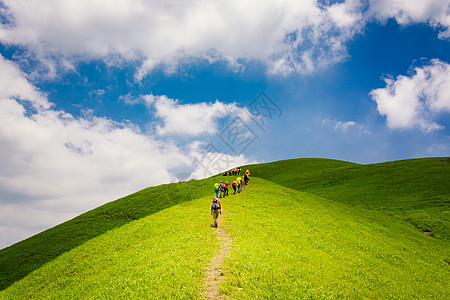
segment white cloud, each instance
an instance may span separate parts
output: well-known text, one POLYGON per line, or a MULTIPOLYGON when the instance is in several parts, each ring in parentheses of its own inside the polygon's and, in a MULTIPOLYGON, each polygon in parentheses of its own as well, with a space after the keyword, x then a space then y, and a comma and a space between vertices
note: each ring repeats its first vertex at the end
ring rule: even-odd
POLYGON ((249 113, 247 109, 238 107, 235 103, 227 104, 217 100, 213 103, 207 103, 203 102, 194 104, 180 104, 178 100, 171 99, 164 95, 162 96, 147 95, 143 97, 147 104, 153 106, 156 110, 156 116, 162 119, 165 124, 157 126, 157 131, 159 135, 175 135, 198 136, 204 134, 214 134, 218 132, 218 121, 226 117, 239 117, 246 121, 249 117, 249 113))
POLYGON ((232 70, 241 70, 242 66, 237 60, 258 60, 266 63, 272 73, 311 72, 314 65, 323 66, 340 60, 346 56, 345 42, 361 29, 363 15, 360 0, 350 0, 330 6, 319 5, 315 0, 292 1, 222 0, 210 2, 205 0, 164 2, 158 1, 120 0, 115 1, 101 0, 4 0, 3 16, 8 16, 9 23, 0 25, 0 41, 6 44, 25 46, 43 63, 50 73, 50 77, 55 76, 55 67, 51 59, 62 58, 65 69, 73 67, 71 60, 98 58, 108 60, 113 56, 119 56, 126 59, 144 61, 134 77, 139 81, 156 66, 163 64, 169 73, 175 70, 178 63, 187 62, 193 58, 228 62, 232 70))
POLYGON ((426 133, 444 128, 433 120, 440 114, 450 112, 450 65, 439 60, 432 60, 430 64, 421 68, 417 67, 412 71, 409 77, 401 75, 396 78, 396 80, 389 78, 385 79, 386 87, 373 90, 370 94, 373 99, 377 104, 377 108, 379 113, 387 118, 387 124, 389 128, 396 129, 404 129, 419 128, 426 133))
POLYGON ((450 0, 394 0, 369 0, 370 8, 368 12, 368 16, 381 20, 385 20, 393 17, 400 25, 407 25, 415 23, 427 23, 434 27, 441 27, 445 29, 440 34, 440 38, 450 38, 450 0))
MULTIPOLYGON (((142 133, 132 123, 118 123, 109 119, 96 117, 89 111, 82 117, 76 118, 63 111, 52 109, 52 105, 42 93, 29 83, 17 66, 0 56, 0 247, 3 247, 104 203, 149 186, 169 182, 173 176, 173 169, 195 168, 198 147, 184 149, 173 144, 142 133)), ((208 111, 226 116, 228 109, 238 109, 235 105, 226 105, 219 102, 186 107, 161 95, 155 99, 155 105, 160 102, 167 107, 162 107, 182 114, 193 112, 203 114, 208 111)), ((165 133, 181 131, 177 126, 191 126, 185 123, 172 123, 177 121, 167 117, 165 126, 160 129, 165 133)), ((205 124, 209 130, 215 126, 214 117, 207 116, 205 124)), ((201 121, 200 116, 184 120, 194 124, 201 121)), ((239 162, 247 162, 243 155, 233 158, 239 162)))
POLYGON ((321 120, 322 126, 333 127, 333 130, 337 132, 341 132, 345 134, 359 135, 366 134, 370 134, 370 132, 366 127, 366 126, 356 123, 358 122, 352 121, 348 121, 344 122, 342 121, 338 121, 334 118, 331 116, 321 120))
POLYGON ((292 73, 309 73, 345 59, 347 55, 346 43, 364 29, 365 23, 371 20, 385 20, 393 17, 401 24, 423 23, 442 28, 441 37, 447 39, 450 35, 449 0, 369 0, 348 0, 330 5, 321 4, 315 0, 290 1, 227 0, 209 1, 205 0, 187 1, 178 0, 167 3, 159 1, 123 0, 112 1, 103 0, 3 0, 4 7, 0 12, 9 22, 0 25, 0 39, 1 43, 24 46, 28 50, 26 60, 36 57, 47 71, 49 77, 57 76, 58 59, 62 69, 74 71, 75 60, 103 59, 111 64, 126 59, 142 63, 135 74, 135 80, 140 81, 156 67, 163 66, 167 73, 176 72, 178 64, 202 59, 210 62, 227 61, 233 71, 245 70, 242 61, 257 60, 267 65, 268 74, 285 75, 292 73))

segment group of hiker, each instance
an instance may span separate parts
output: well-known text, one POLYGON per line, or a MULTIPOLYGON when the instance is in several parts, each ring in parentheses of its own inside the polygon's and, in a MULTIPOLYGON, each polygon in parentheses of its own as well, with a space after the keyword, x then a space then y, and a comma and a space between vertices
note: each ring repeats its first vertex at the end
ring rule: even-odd
MULTIPOLYGON (((215 196, 212 203, 211 208, 211 215, 213 215, 213 226, 218 227, 217 219, 220 213, 221 215, 221 207, 220 198, 224 198, 229 195, 229 187, 230 183, 227 181, 220 181, 219 183, 215 183, 214 186, 215 196)), ((233 195, 235 195, 237 190, 238 194, 243 190, 248 183, 250 179, 250 171, 246 170, 243 178, 240 176, 241 170, 240 168, 235 168, 231 170, 224 173, 223 176, 227 176, 238 175, 237 179, 231 183, 231 187, 233 188, 233 195)))

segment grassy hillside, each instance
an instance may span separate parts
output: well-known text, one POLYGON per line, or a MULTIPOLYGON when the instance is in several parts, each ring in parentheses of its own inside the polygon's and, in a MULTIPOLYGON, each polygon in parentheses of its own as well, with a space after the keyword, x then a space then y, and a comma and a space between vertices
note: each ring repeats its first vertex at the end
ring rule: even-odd
POLYGON ((366 165, 361 165, 324 159, 300 159, 288 160, 265 164, 250 166, 253 176, 264 178, 278 184, 335 201, 359 206, 363 208, 378 210, 410 223, 422 231, 431 231, 434 237, 450 240, 450 158, 425 158, 366 165))
POLYGON ((194 180, 148 188, 118 200, 109 203, 81 215, 73 219, 16 244, 4 249, 0 250, 0 290, 4 289, 21 278, 62 254, 83 244, 88 241, 109 231, 172 206, 204 196, 210 193, 214 179, 198 181, 194 180))
POLYGON ((214 228, 210 227, 210 217, 208 209, 210 196, 174 206, 107 232, 62 255, 38 269, 0 293, 0 299, 88 299, 109 298, 132 299, 138 298, 155 299, 196 298, 201 293, 203 286, 204 267, 219 244, 213 233, 214 228))
POLYGON ((226 225, 234 242, 235 251, 228 259, 228 276, 222 288, 224 294, 236 299, 276 298, 303 299, 341 298, 350 299, 448 299, 450 295, 450 269, 447 261, 450 256, 448 242, 426 236, 408 224, 376 211, 364 210, 345 204, 328 200, 287 188, 258 178, 253 178, 251 187, 244 193, 227 201, 226 225))
MULTIPOLYGON (((250 184, 243 193, 223 199, 224 217, 219 221, 231 239, 231 253, 225 258, 222 273, 225 279, 219 291, 231 299, 275 298, 389 298, 448 299, 450 295, 450 241, 447 237, 449 222, 449 159, 435 158, 366 165, 323 159, 300 159, 250 166, 252 177, 250 184), (426 236, 420 226, 428 226, 435 236, 426 236)), ((153 187, 110 203, 22 242, 0 251, 0 277, 4 286, 0 299, 121 298, 203 298, 206 269, 222 242, 215 229, 210 227, 211 219, 209 212, 213 182, 226 177, 217 176, 209 179, 153 187)))

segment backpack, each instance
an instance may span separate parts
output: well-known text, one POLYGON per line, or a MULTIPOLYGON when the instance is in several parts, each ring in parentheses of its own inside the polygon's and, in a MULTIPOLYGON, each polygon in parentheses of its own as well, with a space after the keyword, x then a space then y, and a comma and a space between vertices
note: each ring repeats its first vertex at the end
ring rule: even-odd
POLYGON ((233 187, 236 187, 236 182, 235 180, 232 184, 233 187))
POLYGON ((219 206, 218 200, 213 200, 212 205, 212 209, 215 210, 219 210, 220 208, 220 204, 219 206))

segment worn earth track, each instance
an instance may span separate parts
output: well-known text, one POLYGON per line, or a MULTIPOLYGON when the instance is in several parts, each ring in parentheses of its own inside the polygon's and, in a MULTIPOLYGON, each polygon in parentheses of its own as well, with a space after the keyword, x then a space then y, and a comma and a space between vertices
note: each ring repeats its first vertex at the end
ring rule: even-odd
POLYGON ((209 264, 206 271, 205 284, 205 293, 204 295, 206 299, 223 299, 223 296, 219 295, 219 288, 222 282, 226 276, 224 272, 223 262, 226 256, 230 253, 231 249, 231 239, 227 232, 223 221, 223 216, 225 213, 223 212, 221 217, 219 217, 219 225, 215 232, 216 232, 218 238, 220 246, 215 255, 209 264))

